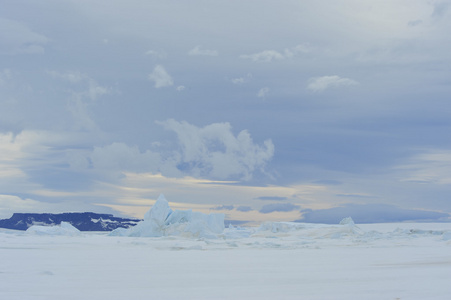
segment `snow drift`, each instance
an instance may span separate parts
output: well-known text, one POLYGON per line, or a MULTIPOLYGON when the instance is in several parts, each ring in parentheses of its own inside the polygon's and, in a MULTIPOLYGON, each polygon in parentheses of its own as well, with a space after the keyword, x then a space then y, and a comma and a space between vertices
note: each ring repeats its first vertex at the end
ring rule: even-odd
POLYGON ((52 226, 48 226, 34 225, 30 227, 26 230, 26 233, 40 235, 64 235, 71 236, 80 235, 81 232, 76 228, 69 223, 67 222, 62 222, 58 225, 52 226))
POLYGON ((224 214, 205 214, 198 212, 194 212, 191 210, 177 210, 173 211, 162 193, 150 210, 145 214, 144 219, 135 226, 127 229, 119 228, 111 232, 110 235, 117 236, 135 236, 150 237, 173 236, 194 237, 215 238, 224 231, 224 214))

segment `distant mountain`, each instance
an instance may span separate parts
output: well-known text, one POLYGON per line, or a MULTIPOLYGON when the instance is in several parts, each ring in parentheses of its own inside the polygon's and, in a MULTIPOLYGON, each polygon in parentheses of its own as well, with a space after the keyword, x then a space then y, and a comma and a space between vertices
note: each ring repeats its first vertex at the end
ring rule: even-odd
POLYGON ((137 219, 131 219, 115 217, 110 214, 100 214, 89 212, 85 212, 81 213, 64 213, 58 214, 44 213, 40 214, 34 213, 14 213, 12 217, 8 219, 4 219, 0 220, 0 228, 20 230, 27 230, 30 226, 35 225, 49 226, 58 225, 62 222, 68 222, 81 231, 111 231, 117 228, 128 228, 136 225, 141 220, 137 219))

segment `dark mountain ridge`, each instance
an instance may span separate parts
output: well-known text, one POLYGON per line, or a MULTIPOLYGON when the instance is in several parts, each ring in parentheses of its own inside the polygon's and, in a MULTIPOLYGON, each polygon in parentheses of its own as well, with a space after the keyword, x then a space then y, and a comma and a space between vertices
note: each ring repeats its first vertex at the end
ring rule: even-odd
POLYGON ((61 213, 57 214, 47 213, 14 213, 12 217, 8 219, 4 219, 0 220, 0 228, 19 230, 25 230, 34 225, 49 226, 58 225, 62 222, 67 222, 81 231, 111 231, 117 228, 128 228, 136 225, 141 220, 137 219, 115 217, 110 214, 101 214, 90 212, 78 212, 74 213, 61 213))

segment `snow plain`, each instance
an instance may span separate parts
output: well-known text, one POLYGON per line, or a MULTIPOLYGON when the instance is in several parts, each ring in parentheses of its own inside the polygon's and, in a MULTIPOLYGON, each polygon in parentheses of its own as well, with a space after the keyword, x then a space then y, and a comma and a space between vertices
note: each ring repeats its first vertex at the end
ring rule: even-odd
POLYGON ((46 235, 4 229, 0 231, 0 299, 16 300, 39 299, 390 299, 451 299, 451 223, 411 223, 356 225, 349 224, 328 225, 297 223, 265 223, 259 228, 228 228, 216 239, 171 236, 149 237, 110 236, 106 233, 92 232, 83 232, 79 235, 46 235))

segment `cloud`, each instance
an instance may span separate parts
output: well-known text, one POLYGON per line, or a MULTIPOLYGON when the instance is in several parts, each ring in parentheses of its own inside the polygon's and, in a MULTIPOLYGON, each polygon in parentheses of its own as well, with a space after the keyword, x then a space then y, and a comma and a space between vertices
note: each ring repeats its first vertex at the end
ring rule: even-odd
POLYGON ((163 66, 159 65, 158 64, 150 75, 149 73, 148 79, 155 82, 155 88, 167 87, 173 85, 173 80, 171 76, 168 73, 163 66))
POLYGON ((2 86, 6 84, 12 77, 12 73, 11 70, 7 69, 2 69, 4 70, 0 71, 0 86, 2 86))
POLYGON ((423 21, 419 19, 417 20, 413 20, 408 22, 408 26, 412 27, 417 26, 423 23, 423 21))
POLYGON ((257 97, 261 98, 265 98, 268 94, 269 92, 269 88, 267 87, 263 87, 265 88, 261 88, 257 94, 257 97))
POLYGON ((413 182, 427 184, 437 184, 446 185, 451 184, 451 151, 444 149, 430 149, 417 154, 409 158, 407 163, 394 168, 400 172, 401 181, 408 182, 413 182))
POLYGON ((334 75, 335 76, 326 76, 310 78, 307 88, 315 92, 321 92, 329 88, 335 87, 350 86, 356 85, 359 83, 358 82, 349 78, 345 78, 334 75))
MULTIPOLYGON (((96 204, 92 204, 83 199, 82 201, 72 200, 66 198, 64 202, 48 202, 50 196, 46 195, 46 201, 41 201, 26 197, 22 197, 11 195, 0 194, 0 219, 10 218, 13 213, 61 213, 71 211, 91 211, 101 213, 108 213, 117 215, 118 212, 109 208, 97 206, 96 204)), ((52 196, 58 198, 62 198, 59 196, 52 196)))
POLYGON ((220 205, 222 206, 217 206, 211 209, 216 210, 233 210, 234 208, 234 206, 232 205, 220 205))
POLYGON ((249 206, 240 206, 235 209, 238 211, 243 212, 247 212, 252 211, 252 208, 249 206))
POLYGON ((17 196, 11 195, 6 195, 0 194, 0 219, 9 218, 12 216, 11 207, 14 207, 14 212, 22 212, 26 213, 31 212, 48 212, 49 206, 44 203, 35 200, 29 199, 23 199, 17 196))
POLYGON ((167 56, 166 52, 162 51, 163 50, 158 51, 154 50, 150 50, 145 53, 145 54, 152 57, 159 59, 163 59, 167 57, 167 56))
POLYGON ((181 85, 176 88, 176 90, 180 92, 184 90, 185 90, 185 86, 181 85))
POLYGON ((286 48, 282 53, 275 50, 265 50, 261 52, 256 53, 247 55, 240 55, 240 58, 245 59, 249 59, 255 62, 270 62, 274 60, 282 60, 287 58, 291 58, 295 56, 300 53, 306 53, 311 51, 307 45, 299 45, 291 48, 286 48))
POLYGON ((357 223, 377 223, 392 222, 415 221, 436 221, 449 220, 450 215, 446 213, 422 210, 407 209, 403 209, 393 205, 381 204, 347 204, 342 206, 327 209, 313 210, 306 210, 302 211, 302 218, 295 221, 300 222, 334 224, 338 224, 343 218, 350 217, 357 223))
POLYGON ((240 55, 240 58, 245 59, 249 59, 255 62, 270 62, 273 60, 281 60, 285 58, 282 54, 274 50, 266 50, 261 52, 253 54, 247 55, 240 55))
POLYGON ((263 197, 259 197, 255 198, 258 200, 271 201, 280 201, 287 200, 287 197, 270 196, 261 196, 263 197))
POLYGON ((178 122, 172 119, 166 121, 157 123, 169 130, 174 131, 177 135, 181 150, 178 168, 182 171, 197 177, 201 177, 206 176, 221 179, 236 177, 247 180, 251 178, 254 171, 259 170, 263 172, 265 166, 272 158, 274 154, 274 146, 271 140, 265 140, 262 146, 254 143, 249 133, 245 130, 241 131, 237 136, 233 134, 229 123, 216 123, 200 128, 185 122, 178 122))
POLYGON ((123 143, 118 143, 116 142, 103 147, 95 147, 89 157, 94 167, 105 170, 118 170, 123 171, 146 172, 157 172, 160 164, 161 164, 161 157, 159 153, 155 153, 148 150, 144 152, 140 151, 137 146, 129 146, 123 143))
POLYGON ((274 212, 289 212, 300 209, 300 206, 289 203, 274 203, 272 204, 268 204, 263 206, 259 211, 261 213, 266 214, 274 212))
POLYGON ((47 74, 54 78, 63 80, 69 82, 73 84, 79 83, 88 79, 90 78, 86 76, 86 75, 76 71, 74 72, 60 72, 53 70, 51 71, 47 71, 47 74))
POLYGON ((205 49, 201 49, 201 46, 199 45, 189 51, 188 54, 192 56, 218 56, 218 51, 214 50, 205 49))
POLYGON ((249 73, 244 77, 235 78, 231 79, 231 80, 233 84, 237 84, 238 85, 243 84, 247 82, 252 78, 252 75, 253 74, 249 73))
POLYGON ((313 182, 313 183, 321 185, 339 185, 344 184, 340 181, 331 179, 320 179, 322 180, 317 180, 313 182))
POLYGON ((243 84, 245 82, 245 78, 243 77, 239 77, 241 78, 235 78, 231 80, 233 82, 231 83, 238 84, 243 84))
MULTIPOLYGON (((274 153, 274 146, 270 140, 266 140, 262 146, 255 144, 246 130, 242 131, 236 136, 232 134, 230 123, 216 123, 200 128, 185 122, 178 122, 171 119, 166 121, 157 123, 177 134, 177 145, 171 149, 156 147, 153 151, 148 150, 142 151, 136 146, 130 146, 124 143, 115 142, 102 147, 98 146, 85 158, 92 163, 93 168, 107 172, 143 172, 160 173, 166 176, 179 177, 187 175, 197 177, 220 179, 236 178, 247 180, 251 178, 256 171, 264 172, 264 168, 271 159, 274 153)), ((76 165, 86 165, 86 163, 78 157, 74 161, 76 165)))
POLYGON ((45 46, 49 41, 49 39, 43 35, 34 32, 28 28, 25 24, 15 21, 7 19, 0 18, 0 54, 41 54, 45 52, 45 46))
POLYGON ((88 133, 61 132, 59 133, 48 131, 25 130, 15 135, 11 133, 5 134, 0 134, 0 190, 4 193, 15 193, 21 195, 27 195, 34 194, 34 191, 44 189, 48 187, 53 187, 60 190, 74 187, 79 190, 85 188, 81 186, 93 178, 85 173, 76 174, 81 168, 84 172, 89 166, 86 156, 89 152, 79 141, 92 144, 95 138, 87 139, 88 133))
POLYGON ((442 1, 434 4, 434 9, 432 15, 433 18, 440 18, 444 16, 447 12, 450 5, 450 3, 448 2, 442 1))
POLYGON ((377 198, 377 196, 367 194, 349 193, 339 193, 341 194, 337 194, 334 196, 348 198, 353 198, 368 199, 377 198))
MULTIPOLYGON (((30 155, 27 150, 31 150, 29 146, 27 141, 23 141, 21 137, 18 138, 11 133, 4 134, 0 133, 0 178, 3 184, 6 180, 10 180, 26 178, 26 174, 23 171, 21 167, 21 161, 29 159, 30 155)), ((37 146, 35 150, 39 150, 37 146)))
POLYGON ((111 92, 111 89, 100 85, 93 79, 87 75, 77 71, 69 72, 61 72, 52 70, 54 71, 47 71, 47 74, 56 79, 59 79, 70 83, 74 85, 79 84, 84 84, 81 91, 74 91, 73 94, 78 94, 82 96, 86 96, 92 100, 96 100, 100 96, 112 93, 111 92))
POLYGON ((291 58, 299 54, 300 53, 308 53, 311 51, 311 47, 309 45, 305 44, 301 44, 291 48, 287 48, 284 50, 284 54, 285 58, 291 58))
POLYGON ((77 71, 61 72, 52 70, 45 73, 55 79, 60 80, 69 84, 69 88, 64 91, 69 94, 66 107, 73 117, 72 127, 77 130, 100 131, 95 121, 92 116, 89 108, 99 97, 110 94, 112 93, 112 89, 98 84, 94 79, 87 75, 77 71))

